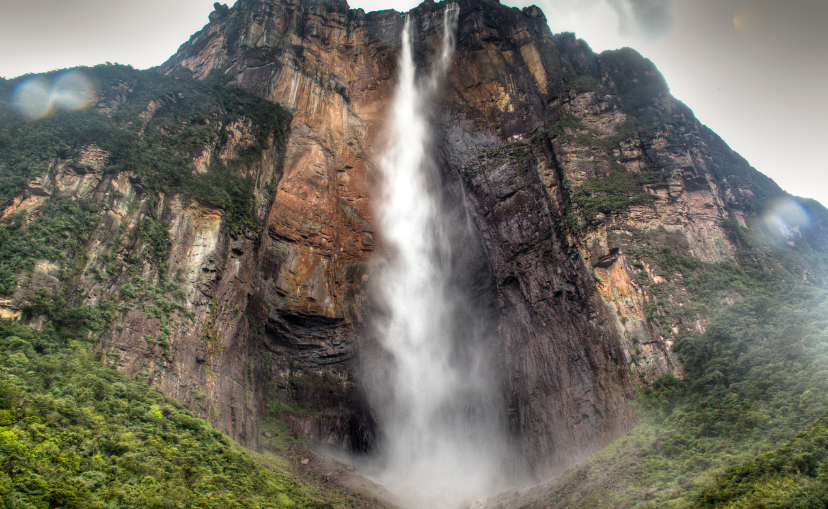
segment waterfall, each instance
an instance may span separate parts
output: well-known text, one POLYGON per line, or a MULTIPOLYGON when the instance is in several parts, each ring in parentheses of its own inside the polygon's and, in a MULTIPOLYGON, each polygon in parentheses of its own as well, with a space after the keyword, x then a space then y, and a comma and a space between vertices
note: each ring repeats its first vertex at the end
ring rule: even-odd
POLYGON ((407 16, 403 32, 397 85, 385 133, 387 140, 378 162, 381 178, 381 196, 376 212, 385 255, 373 264, 371 277, 375 303, 380 310, 374 322, 376 336, 387 357, 368 395, 380 421, 383 468, 377 479, 411 507, 457 507, 498 490, 502 467, 502 404, 497 381, 491 370, 491 328, 478 323, 470 293, 453 284, 456 252, 459 229, 468 228, 468 223, 446 213, 439 168, 434 155, 433 129, 430 120, 454 52, 458 8, 450 3, 442 15, 442 45, 430 72, 418 75, 413 56, 413 22, 407 16))

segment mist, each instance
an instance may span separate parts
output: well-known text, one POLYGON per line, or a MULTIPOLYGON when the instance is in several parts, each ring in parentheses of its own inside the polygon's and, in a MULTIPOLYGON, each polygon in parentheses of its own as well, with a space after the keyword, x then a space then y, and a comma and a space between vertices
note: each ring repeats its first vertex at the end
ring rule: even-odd
POLYGON ((666 35, 672 30, 674 21, 673 16, 673 6, 671 0, 607 0, 618 16, 618 30, 622 35, 639 34, 649 40, 656 40, 666 35))
POLYGON ((398 496, 402 504, 414 507, 457 507, 502 490, 504 483, 505 434, 504 405, 494 367, 494 329, 460 280, 457 260, 467 222, 458 219, 444 198, 429 118, 438 99, 453 52, 458 9, 450 3, 442 15, 435 14, 433 19, 406 19, 398 70, 398 83, 387 123, 385 145, 378 158, 381 181, 381 197, 376 213, 385 254, 373 263, 371 277, 376 314, 373 323, 374 335, 383 353, 365 375, 369 399, 379 418, 380 438, 374 478, 398 496), (413 48, 416 32, 432 25, 442 32, 442 44, 429 71, 419 73, 414 63, 413 48))

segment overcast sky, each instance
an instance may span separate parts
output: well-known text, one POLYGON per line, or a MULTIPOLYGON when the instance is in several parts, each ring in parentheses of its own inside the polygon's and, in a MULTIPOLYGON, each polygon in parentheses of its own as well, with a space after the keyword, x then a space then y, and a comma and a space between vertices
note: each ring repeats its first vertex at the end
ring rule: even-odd
MULTIPOLYGON (((521 7, 534 3, 543 8, 553 32, 573 31, 598 51, 630 45, 655 62, 665 76, 674 95, 693 109, 696 116, 757 168, 793 194, 815 198, 828 206, 828 158, 825 154, 828 143, 828 0, 502 0, 503 4, 521 7)), ((109 61, 145 68, 161 64, 193 33, 206 24, 213 0, 144 0, 140 2, 114 2, 110 0, 29 0, 25 2, 6 0, 0 20, 0 44, 4 49, 0 65, 0 76, 11 77, 79 65, 92 65, 109 61)), ((420 2, 413 0, 351 0, 348 5, 369 10, 392 8, 405 12, 420 2)))

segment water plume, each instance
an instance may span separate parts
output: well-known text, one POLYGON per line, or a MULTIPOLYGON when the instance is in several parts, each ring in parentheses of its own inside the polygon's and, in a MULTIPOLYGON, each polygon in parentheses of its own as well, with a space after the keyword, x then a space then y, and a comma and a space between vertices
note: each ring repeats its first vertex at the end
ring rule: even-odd
POLYGON ((457 230, 465 225, 447 212, 434 146, 430 116, 453 56, 458 9, 450 3, 442 17, 442 43, 431 70, 418 77, 413 55, 414 23, 408 17, 404 27, 397 86, 386 129, 387 142, 377 162, 381 175, 381 197, 376 213, 386 255, 373 263, 372 275, 374 299, 379 310, 374 325, 377 338, 385 354, 373 382, 367 384, 372 407, 376 410, 381 429, 380 454, 383 467, 376 479, 400 497, 402 503, 411 507, 457 507, 497 491, 502 467, 503 412, 498 383, 492 372, 492 332, 476 312, 473 298, 456 281, 457 230))

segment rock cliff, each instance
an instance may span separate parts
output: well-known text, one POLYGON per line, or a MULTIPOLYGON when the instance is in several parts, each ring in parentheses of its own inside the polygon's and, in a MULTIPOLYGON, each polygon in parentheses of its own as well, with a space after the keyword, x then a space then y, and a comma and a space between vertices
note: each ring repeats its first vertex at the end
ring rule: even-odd
MULTIPOLYGON (((731 150, 673 97, 656 67, 628 48, 596 54, 571 34, 551 35, 543 13, 534 6, 519 11, 492 0, 459 0, 457 49, 433 124, 445 193, 459 219, 472 224, 459 259, 457 283, 481 298, 496 323, 509 427, 518 455, 539 477, 559 472, 629 429, 635 423, 634 388, 665 373, 682 373, 670 345, 684 328, 705 328, 705 314, 693 311, 676 318, 666 308, 684 305, 683 282, 671 280, 656 261, 665 250, 711 263, 741 263, 748 257, 797 277, 824 277, 806 255, 826 248, 824 207, 790 197, 731 150), (808 211, 813 220, 808 231, 789 221, 783 227, 763 220, 774 204, 787 200, 808 211), (802 255, 780 265, 768 245, 747 240, 751 233, 795 247, 802 255)), ((365 13, 337 0, 240 0, 231 8, 219 5, 206 24, 159 71, 183 84, 201 80, 235 86, 290 111, 290 124, 269 129, 264 140, 257 133, 262 120, 248 114, 209 120, 205 141, 186 150, 187 163, 195 175, 208 175, 213 162, 225 164, 252 184, 252 215, 262 223, 233 226, 227 204, 191 199, 179 192, 154 193, 131 171, 103 171, 111 154, 93 144, 84 145, 73 159, 57 160, 3 211, 4 218, 35 210, 47 199, 67 196, 97 204, 101 220, 89 237, 86 256, 76 261, 69 283, 59 265, 44 261, 18 277, 19 290, 0 306, 3 316, 18 316, 21 306, 41 288, 54 294, 62 283, 77 289, 76 303, 89 306, 139 293, 153 298, 119 310, 100 334, 100 351, 119 369, 148 379, 251 448, 259 445, 258 420, 277 413, 299 433, 345 448, 362 451, 371 449, 377 427, 355 372, 372 347, 363 334, 369 309, 367 263, 383 243, 373 226, 372 196, 377 177, 371 163, 383 141, 383 123, 393 90, 403 17, 395 11, 365 13), (262 157, 244 159, 254 146, 262 157)), ((125 79, 104 82, 97 105, 100 114, 112 116, 127 107, 138 108, 142 125, 185 100, 173 84, 162 94, 137 96, 137 83, 125 79)), ((427 1, 409 13, 416 26, 415 56, 426 68, 441 40, 435 28, 444 6, 427 1)))
MULTIPOLYGON (((632 383, 619 334, 589 272, 558 231, 561 198, 538 175, 555 171, 552 147, 523 142, 544 129, 556 110, 550 105, 562 88, 561 79, 543 65, 555 43, 538 11, 523 12, 493 3, 461 2, 457 53, 437 123, 447 192, 475 220, 476 236, 469 245, 479 245, 487 260, 467 277, 496 303, 511 431, 528 461, 544 471, 566 465, 630 426, 634 418, 626 402, 632 395, 632 383)), ((162 69, 171 73, 188 71, 198 78, 219 70, 235 84, 289 108, 294 113, 283 176, 278 186, 261 249, 280 250, 289 262, 269 266, 259 277, 289 280, 282 288, 288 296, 277 303, 270 298, 265 337, 303 357, 303 369, 319 363, 320 349, 300 353, 299 347, 311 338, 325 337, 327 348, 337 348, 332 338, 348 337, 342 350, 347 357, 354 355, 353 338, 360 325, 360 295, 365 263, 374 248, 370 198, 373 175, 369 161, 380 144, 385 108, 391 97, 403 18, 393 11, 366 14, 348 10, 343 2, 254 2, 237 4, 224 16, 214 15, 212 23, 190 40, 162 69)), ((418 59, 427 64, 440 36, 434 31, 443 7, 426 3, 412 13, 420 28, 415 48, 418 59)), ((673 367, 666 359, 657 373, 673 367)))

